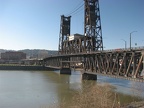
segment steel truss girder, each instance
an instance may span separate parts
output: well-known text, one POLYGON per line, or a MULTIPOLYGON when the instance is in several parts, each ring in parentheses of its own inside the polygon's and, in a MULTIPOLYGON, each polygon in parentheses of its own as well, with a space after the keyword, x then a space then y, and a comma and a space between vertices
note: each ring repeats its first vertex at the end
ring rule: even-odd
POLYGON ((143 74, 144 67, 143 62, 144 64, 144 51, 113 51, 111 52, 99 52, 87 53, 71 54, 67 55, 55 56, 48 58, 44 59, 45 63, 46 66, 55 67, 71 67, 75 66, 76 63, 80 63, 82 64, 81 67, 85 72, 89 72, 95 74, 101 74, 113 76, 118 76, 127 78, 144 79, 144 72, 143 74))
POLYGON ((85 52, 85 50, 86 52, 90 52, 90 51, 86 51, 87 50, 85 49, 89 49, 87 44, 86 46, 84 45, 86 41, 86 43, 90 43, 89 42, 91 39, 91 37, 85 36, 82 38, 81 38, 69 41, 68 40, 63 42, 63 50, 64 54, 73 54, 85 52))

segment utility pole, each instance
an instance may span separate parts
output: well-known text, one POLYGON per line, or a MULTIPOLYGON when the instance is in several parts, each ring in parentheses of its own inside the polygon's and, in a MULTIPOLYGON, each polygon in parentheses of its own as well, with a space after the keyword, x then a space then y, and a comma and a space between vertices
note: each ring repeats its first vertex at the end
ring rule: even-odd
POLYGON ((130 51, 131 49, 131 37, 132 33, 136 32, 138 31, 134 31, 130 33, 130 51))
POLYGON ((125 43, 125 50, 127 46, 127 42, 123 39, 120 39, 123 40, 125 43))

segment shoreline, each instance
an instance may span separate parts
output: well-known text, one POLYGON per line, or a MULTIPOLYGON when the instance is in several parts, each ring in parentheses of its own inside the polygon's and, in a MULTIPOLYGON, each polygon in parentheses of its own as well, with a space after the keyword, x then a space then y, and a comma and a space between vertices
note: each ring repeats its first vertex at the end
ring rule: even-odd
POLYGON ((30 65, 32 66, 29 66, 25 65, 27 66, 23 65, 0 65, 0 70, 38 70, 42 71, 47 70, 52 71, 50 70, 55 70, 55 69, 47 67, 41 66, 39 66, 35 65, 37 66, 30 65))

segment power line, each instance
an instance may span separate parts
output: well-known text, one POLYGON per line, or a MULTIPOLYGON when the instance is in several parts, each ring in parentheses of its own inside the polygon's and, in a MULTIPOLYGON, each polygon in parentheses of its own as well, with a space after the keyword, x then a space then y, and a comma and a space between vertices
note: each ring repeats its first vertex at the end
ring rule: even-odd
POLYGON ((73 16, 81 12, 82 10, 83 12, 83 8, 79 9, 76 13, 73 13, 73 16))
POLYGON ((69 13, 69 14, 67 14, 68 17, 70 15, 72 16, 72 14, 76 14, 78 10, 83 6, 84 6, 84 3, 81 6, 80 4, 83 2, 80 2, 74 9, 74 10, 69 13), (79 5, 80 5, 80 6, 79 5))

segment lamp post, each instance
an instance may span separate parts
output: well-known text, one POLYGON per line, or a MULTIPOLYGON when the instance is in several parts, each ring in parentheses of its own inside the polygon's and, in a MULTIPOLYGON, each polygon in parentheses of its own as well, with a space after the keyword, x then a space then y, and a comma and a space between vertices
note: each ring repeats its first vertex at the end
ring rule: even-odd
POLYGON ((134 31, 130 33, 130 51, 131 49, 131 34, 135 32, 136 32, 138 31, 134 31))
POLYGON ((123 40, 125 43, 125 48, 126 50, 127 43, 124 39, 120 39, 123 40))

